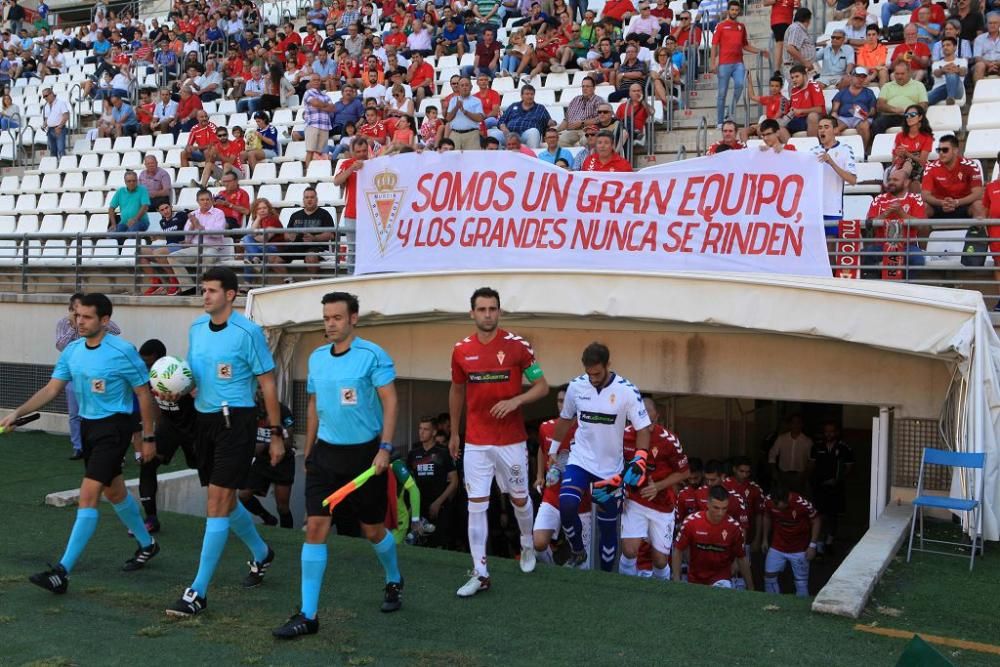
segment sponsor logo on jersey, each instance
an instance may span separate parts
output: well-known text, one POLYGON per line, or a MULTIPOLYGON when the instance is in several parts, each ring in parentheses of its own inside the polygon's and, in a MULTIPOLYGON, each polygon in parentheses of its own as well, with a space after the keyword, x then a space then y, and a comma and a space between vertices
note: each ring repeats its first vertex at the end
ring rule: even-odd
POLYGON ((505 383, 510 381, 510 370, 501 370, 499 371, 488 371, 470 372, 468 375, 468 381, 471 383, 505 383))
POLYGON ((580 411, 579 418, 581 422, 586 423, 604 425, 613 425, 616 421, 618 415, 588 411, 580 411))
POLYGON ((709 543, 699 542, 694 545, 698 550, 703 551, 708 551, 718 553, 724 553, 728 550, 725 545, 720 545, 709 543))
POLYGON ((466 356, 463 358, 467 361, 474 361, 479 359, 479 355, 473 355, 471 356, 466 356))

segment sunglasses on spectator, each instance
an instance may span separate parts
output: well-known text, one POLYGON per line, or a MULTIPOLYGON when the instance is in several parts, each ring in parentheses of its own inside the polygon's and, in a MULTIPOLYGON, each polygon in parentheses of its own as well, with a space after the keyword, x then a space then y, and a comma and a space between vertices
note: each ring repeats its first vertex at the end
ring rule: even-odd
POLYGON ((915 118, 920 116, 921 114, 917 112, 913 111, 904 114, 904 117, 909 119, 910 118, 915 118))
POLYGON ((942 154, 950 152, 951 148, 947 146, 940 146, 937 148, 937 152, 942 154))
POLYGON ((681 16, 680 19, 682 21, 688 21, 690 20, 690 16, 681 16))
POLYGON ((600 114, 611 114, 613 110, 607 109, 608 110, 602 109, 597 111, 600 114))

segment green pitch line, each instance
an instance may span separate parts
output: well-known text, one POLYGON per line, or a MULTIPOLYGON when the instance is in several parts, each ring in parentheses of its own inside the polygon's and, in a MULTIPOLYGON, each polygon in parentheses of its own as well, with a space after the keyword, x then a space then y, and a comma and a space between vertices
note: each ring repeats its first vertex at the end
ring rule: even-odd
MULTIPOLYGON (((302 531, 261 528, 278 555, 262 587, 247 591, 240 587, 248 555, 239 540, 230 539, 209 596, 207 613, 189 621, 169 620, 162 611, 189 584, 196 567, 204 523, 199 518, 162 513, 161 554, 144 570, 126 574, 119 569, 135 548, 109 506, 102 506, 98 531, 71 577, 69 594, 57 597, 27 583, 27 576, 59 558, 73 521, 73 510, 43 506, 44 493, 74 487, 79 481, 81 464, 65 460, 71 449, 64 437, 18 433, 0 438, 4 464, 0 482, 0 665, 180 665, 437 665, 459 667, 479 665, 704 664, 721 660, 730 665, 892 665, 902 648, 898 640, 854 631, 853 620, 811 614, 807 601, 755 593, 742 593, 542 567, 530 575, 521 574, 513 561, 491 561, 494 589, 466 601, 454 596, 470 565, 467 555, 403 546, 399 558, 406 580, 403 611, 381 615, 382 574, 370 547, 361 540, 333 538, 320 611, 321 634, 279 645, 269 633, 296 609, 302 531)), ((964 561, 920 554, 911 566, 897 562, 860 623, 917 628, 926 633, 990 643, 1000 635, 994 600, 1000 598, 1000 562, 988 551, 971 576, 964 561)), ((957 665, 991 665, 997 657, 950 648, 947 657, 957 665)), ((134 477, 138 469, 130 463, 127 474, 134 477)))

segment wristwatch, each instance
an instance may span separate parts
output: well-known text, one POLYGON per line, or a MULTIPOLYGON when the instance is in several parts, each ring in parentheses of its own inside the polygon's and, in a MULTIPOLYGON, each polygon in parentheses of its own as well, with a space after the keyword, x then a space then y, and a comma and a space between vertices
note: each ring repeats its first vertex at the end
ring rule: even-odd
POLYGON ((379 450, 385 451, 391 453, 395 450, 391 442, 382 442, 379 446, 379 450))
POLYGON ((143 443, 155 443, 155 435, 148 435, 144 434, 142 440, 143 443))
POLYGON ((270 425, 269 429, 272 435, 283 435, 283 430, 280 425, 270 425))

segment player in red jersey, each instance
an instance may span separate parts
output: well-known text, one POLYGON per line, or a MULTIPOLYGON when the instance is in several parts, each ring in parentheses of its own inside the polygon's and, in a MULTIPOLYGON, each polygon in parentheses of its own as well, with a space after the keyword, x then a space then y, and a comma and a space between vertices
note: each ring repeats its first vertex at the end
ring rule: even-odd
POLYGON ((688 567, 688 582, 732 589, 731 571, 735 562, 748 587, 752 591, 752 578, 749 562, 746 557, 743 532, 738 522, 728 515, 730 493, 720 485, 710 488, 707 509, 690 515, 682 524, 672 555, 672 580, 680 581, 682 560, 687 553, 688 567))
POLYGON ((732 465, 733 476, 725 479, 722 484, 727 490, 737 493, 743 498, 747 508, 750 520, 750 529, 746 536, 753 550, 757 550, 760 544, 761 536, 764 493, 760 486, 751 479, 752 471, 752 461, 747 457, 740 456, 734 459, 732 465))
MULTIPOLYGON (((699 512, 708 509, 711 487, 718 486, 725 488, 724 483, 726 479, 723 470, 723 465, 721 461, 713 459, 706 463, 704 469, 704 480, 705 484, 696 494, 699 512)), ((738 493, 726 489, 730 499, 728 512, 731 517, 738 522, 745 533, 749 534, 750 521, 747 506, 742 496, 738 493)))
POLYGON ((688 460, 688 476, 684 485, 678 493, 675 504, 676 522, 681 523, 688 516, 699 510, 698 495, 704 484, 703 463, 700 458, 693 457, 688 460))
MULTIPOLYGON (((622 543, 619 564, 619 573, 627 575, 637 576, 637 557, 644 539, 648 539, 651 548, 652 578, 666 580, 670 578, 669 560, 674 531, 674 487, 688 478, 688 460, 676 436, 665 428, 657 424, 658 414, 654 401, 645 397, 644 403, 653 426, 650 433, 647 482, 643 487, 629 490, 628 496, 624 503, 621 526, 622 543)), ((635 455, 636 443, 636 431, 630 425, 624 432, 624 460, 629 461, 635 455)))
MULTIPOLYGON (((534 545, 537 559, 550 564, 554 563, 550 547, 551 541, 561 532, 561 521, 559 507, 559 497, 561 474, 565 469, 577 425, 574 422, 561 441, 554 441, 554 432, 558 419, 549 419, 539 426, 539 447, 537 457, 537 476, 535 484, 541 496, 541 501, 534 523, 533 531, 534 545), (552 473, 550 462, 552 458, 556 459, 554 466, 559 475, 552 473)), ((591 529, 591 503, 589 493, 581 501, 579 512, 581 518, 583 542, 588 558, 579 569, 589 569, 590 561, 591 529)), ((562 413, 566 392, 562 389, 557 392, 557 411, 562 413)))
POLYGON ((455 344, 451 358, 452 380, 449 395, 450 420, 453 428, 449 446, 452 457, 456 459, 462 455, 458 430, 464 407, 466 414, 464 474, 468 501, 468 537, 475 573, 456 593, 461 597, 470 597, 491 587, 485 554, 488 531, 487 512, 492 481, 495 477, 501 492, 509 495, 521 535, 521 571, 532 572, 536 561, 532 531, 533 509, 528 490, 528 464, 525 427, 520 407, 548 395, 548 384, 528 342, 516 335, 499 328, 500 300, 499 293, 487 286, 476 290, 472 296, 470 317, 474 320, 477 332, 455 344), (523 378, 531 382, 531 388, 522 392, 523 378))
POLYGON ((808 597, 809 563, 815 557, 821 526, 821 519, 812 504, 795 492, 776 485, 764 502, 764 517, 763 521, 765 538, 761 548, 766 551, 765 566, 765 592, 780 593, 778 577, 787 564, 791 564, 797 597, 808 597), (767 541, 770 536, 770 549, 767 541))

